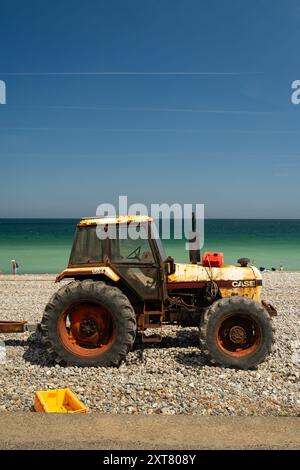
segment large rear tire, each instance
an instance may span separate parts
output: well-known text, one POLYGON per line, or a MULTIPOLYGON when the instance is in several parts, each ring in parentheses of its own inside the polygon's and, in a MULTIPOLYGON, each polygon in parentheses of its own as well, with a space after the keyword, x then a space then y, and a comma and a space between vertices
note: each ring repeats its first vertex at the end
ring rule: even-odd
POLYGON ((126 296, 117 288, 98 281, 85 280, 81 281, 74 281, 59 289, 50 300, 45 309, 41 325, 44 341, 49 352, 55 357, 56 361, 69 365, 82 366, 118 366, 123 359, 125 359, 135 340, 136 330, 136 319, 134 309, 126 296))
POLYGON ((236 296, 221 299, 212 304, 206 311, 202 318, 199 331, 200 345, 203 353, 211 363, 222 366, 244 369, 255 368, 259 363, 263 362, 271 351, 274 340, 274 331, 271 319, 266 310, 262 305, 248 298, 236 296))

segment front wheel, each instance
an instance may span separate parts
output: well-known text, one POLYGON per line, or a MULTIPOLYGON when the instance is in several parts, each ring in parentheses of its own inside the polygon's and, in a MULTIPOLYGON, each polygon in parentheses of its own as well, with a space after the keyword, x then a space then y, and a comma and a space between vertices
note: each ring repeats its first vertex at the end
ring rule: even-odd
POLYGON ((136 320, 133 308, 127 297, 117 288, 98 281, 85 280, 81 281, 74 281, 58 290, 46 306, 41 325, 43 337, 49 352, 53 354, 56 360, 69 365, 82 366, 117 366, 124 359, 134 343, 136 332, 136 320))
POLYGON ((274 333, 271 320, 267 312, 263 306, 256 302, 245 297, 239 297, 238 296, 224 298, 217 301, 206 311, 202 318, 199 331, 200 343, 203 352, 210 362, 221 366, 248 369, 256 367, 259 363, 263 362, 271 351, 274 340, 274 333))

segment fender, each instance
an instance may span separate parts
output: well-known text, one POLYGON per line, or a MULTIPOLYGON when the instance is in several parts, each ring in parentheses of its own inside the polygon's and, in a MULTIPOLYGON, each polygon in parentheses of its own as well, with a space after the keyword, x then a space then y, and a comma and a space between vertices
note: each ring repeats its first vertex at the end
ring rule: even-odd
POLYGON ((67 278, 71 278, 77 275, 104 275, 113 281, 116 282, 120 280, 120 276, 110 267, 106 266, 95 266, 91 267, 73 268, 68 268, 62 272, 56 277, 55 282, 60 282, 62 279, 67 278))

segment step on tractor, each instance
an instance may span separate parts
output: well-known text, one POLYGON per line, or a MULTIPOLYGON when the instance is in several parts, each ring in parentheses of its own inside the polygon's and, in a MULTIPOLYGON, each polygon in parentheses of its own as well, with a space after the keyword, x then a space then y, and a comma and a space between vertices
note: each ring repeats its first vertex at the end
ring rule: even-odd
POLYGON ((205 253, 200 264, 200 251, 190 249, 190 264, 176 263, 172 257, 166 256, 160 239, 154 235, 152 218, 137 215, 108 218, 85 218, 78 223, 68 266, 56 279, 57 283, 64 280, 62 287, 51 298, 45 309, 40 327, 45 345, 58 362, 78 366, 119 366, 133 346, 137 335, 142 343, 162 342, 164 325, 193 326, 199 328, 199 346, 210 363, 221 366, 245 369, 253 368, 266 359, 272 348, 274 335, 271 317, 277 313, 273 306, 261 300, 262 276, 257 268, 249 265, 249 259, 243 258, 238 260, 239 266, 224 265, 222 253, 205 253), (124 237, 124 232, 129 226, 139 232, 139 238, 124 237), (99 235, 99 230, 107 233, 105 237, 99 235), (109 228, 113 226, 114 230, 111 237, 109 228))

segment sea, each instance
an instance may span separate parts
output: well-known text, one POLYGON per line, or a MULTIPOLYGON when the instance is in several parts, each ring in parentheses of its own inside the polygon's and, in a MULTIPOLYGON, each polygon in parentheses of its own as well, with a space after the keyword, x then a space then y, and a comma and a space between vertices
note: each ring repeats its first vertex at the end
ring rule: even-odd
MULTIPOLYGON (((281 264, 286 271, 300 271, 300 219, 266 219, 206 219, 204 226, 204 245, 201 251, 223 251, 226 264, 237 264, 237 258, 246 257, 250 259, 252 264, 267 269, 279 269, 281 264)), ((0 219, 0 273, 12 273, 11 260, 16 259, 19 266, 18 272, 31 274, 42 273, 57 273, 66 268, 78 219, 0 219)), ((173 256, 176 262, 188 262, 189 256, 185 246, 187 241, 172 238, 163 242, 167 254, 173 256)))

